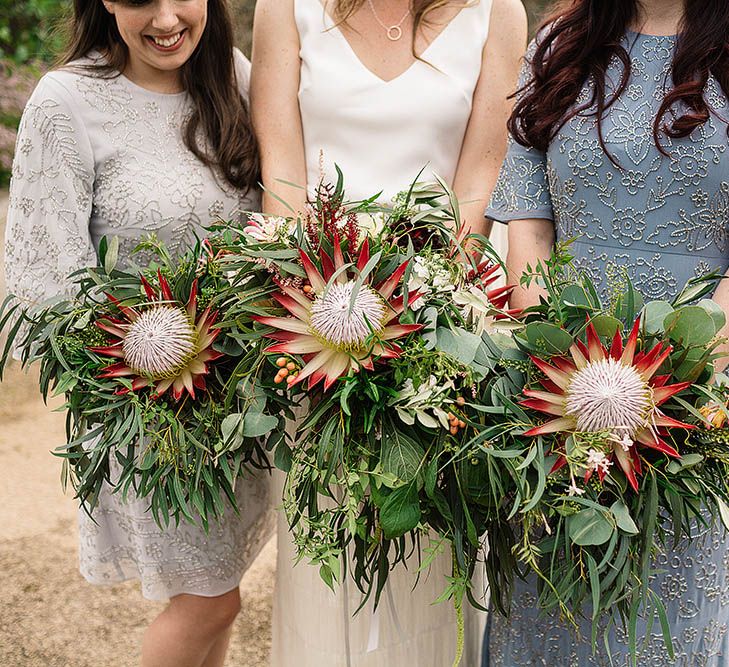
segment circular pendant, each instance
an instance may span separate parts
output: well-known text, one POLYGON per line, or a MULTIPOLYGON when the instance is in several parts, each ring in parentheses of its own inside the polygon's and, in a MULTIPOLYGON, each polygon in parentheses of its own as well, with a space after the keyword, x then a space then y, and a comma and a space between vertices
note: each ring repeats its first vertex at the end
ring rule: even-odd
POLYGON ((401 26, 395 25, 388 28, 387 33, 387 37, 392 41, 398 41, 402 36, 403 32, 401 26))

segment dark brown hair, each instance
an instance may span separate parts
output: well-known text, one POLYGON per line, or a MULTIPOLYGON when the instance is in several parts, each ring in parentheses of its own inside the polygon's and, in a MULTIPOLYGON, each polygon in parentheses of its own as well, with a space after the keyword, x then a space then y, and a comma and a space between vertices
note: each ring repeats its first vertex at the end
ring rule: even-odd
MULTIPOLYGON (((250 120, 248 105, 239 92, 235 71, 232 25, 227 0, 208 0, 208 12, 207 23, 197 48, 181 70, 182 85, 193 101, 193 111, 182 130, 186 147, 207 166, 217 168, 231 186, 244 191, 256 186, 259 179, 258 149, 250 120), (205 139, 205 146, 200 143, 201 134, 205 139)), ((128 50, 117 28, 115 18, 105 9, 101 0, 74 0, 74 13, 68 26, 69 46, 61 61, 63 66, 96 50, 105 56, 105 64, 90 66, 98 75, 108 77, 118 76, 127 66, 128 50)))
MULTIPOLYGON (((558 131, 573 117, 594 106, 601 143, 605 149, 600 120, 605 112, 625 90, 630 76, 630 56, 621 42, 627 30, 638 18, 639 0, 567 0, 545 23, 539 33, 531 61, 530 76, 517 94, 518 100, 509 121, 509 130, 519 143, 545 151, 558 131), (623 75, 614 93, 607 99, 605 80, 607 68, 615 56, 623 63, 623 75), (587 79, 595 82, 591 98, 583 104, 574 105, 587 79)), ((684 18, 681 24, 671 70, 674 87, 668 91, 654 120, 653 134, 656 145, 660 148, 659 136, 662 132, 673 138, 685 137, 708 120, 711 112, 704 93, 710 75, 714 76, 726 94, 729 94, 729 2, 725 0, 685 0, 684 18), (687 110, 681 115, 675 113, 679 105, 687 110)))

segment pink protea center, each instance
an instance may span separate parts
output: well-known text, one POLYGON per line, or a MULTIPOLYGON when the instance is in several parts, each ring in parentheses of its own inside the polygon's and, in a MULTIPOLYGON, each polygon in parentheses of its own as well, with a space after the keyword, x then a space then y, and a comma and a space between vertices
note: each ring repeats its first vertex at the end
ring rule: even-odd
MULTIPOLYGON (((628 337, 624 342, 621 330, 616 330, 610 347, 605 346, 589 319, 586 329, 586 344, 577 339, 569 351, 569 357, 555 356, 548 361, 535 356, 530 357, 543 376, 539 381, 543 389, 526 388, 520 405, 550 416, 550 420, 526 431, 526 437, 553 434, 567 435, 578 432, 608 432, 610 437, 606 445, 611 451, 605 452, 609 462, 616 462, 625 474, 630 485, 637 492, 639 488, 637 478, 643 465, 641 452, 650 449, 678 459, 679 454, 675 447, 665 439, 673 429, 693 429, 693 425, 684 423, 664 413, 660 407, 672 397, 691 386, 690 382, 668 383, 672 375, 657 375, 658 371, 671 354, 672 346, 659 342, 652 348, 637 352, 642 318, 637 318, 628 337)), ((585 476, 587 480, 594 471, 602 479, 608 472, 608 467, 592 459, 585 476)), ((553 470, 568 464, 566 455, 561 452, 553 470)))
POLYGON ((607 431, 621 437, 625 435, 633 437, 648 425, 648 418, 653 408, 652 391, 649 385, 633 366, 627 365, 611 357, 588 363, 584 368, 575 372, 572 377, 565 393, 565 413, 575 418, 577 431, 598 432, 607 431))
POLYGON ((154 307, 145 311, 131 324, 122 344, 126 364, 137 373, 155 380, 174 378, 198 354, 198 338, 197 331, 186 312, 182 309, 163 305, 154 307))
POLYGON ((196 389, 206 391, 205 377, 209 372, 209 364, 224 355, 213 349, 213 344, 221 331, 216 325, 217 314, 208 307, 201 313, 197 313, 198 282, 193 280, 187 302, 184 306, 175 299, 166 278, 158 271, 159 292, 144 277, 140 278, 149 303, 135 307, 127 306, 112 295, 107 293, 109 300, 119 312, 116 316, 109 315, 98 320, 95 324, 113 337, 112 345, 88 348, 93 352, 116 359, 116 363, 104 368, 99 377, 106 378, 129 378, 132 387, 122 386, 115 393, 122 394, 152 386, 154 396, 161 396, 171 388, 174 399, 179 400, 185 392, 194 400, 196 389))
POLYGON ((321 273, 308 253, 300 251, 301 262, 308 280, 308 291, 281 283, 273 298, 288 311, 289 317, 253 317, 259 322, 274 329, 267 336, 279 342, 265 349, 268 354, 300 355, 305 363, 289 386, 307 380, 310 389, 323 380, 326 391, 342 376, 361 369, 374 370, 374 361, 397 358, 403 351, 394 341, 422 329, 421 324, 399 324, 398 319, 411 301, 418 298, 418 294, 393 296, 400 286, 410 260, 405 261, 378 285, 371 281, 372 273, 361 275, 370 262, 369 245, 367 239, 361 245, 351 272, 357 274, 356 279, 349 275, 338 236, 332 239, 334 252, 332 258, 320 249, 321 273), (312 302, 311 293, 317 296, 312 302))
POLYGON ((380 334, 385 328, 387 311, 385 302, 372 288, 365 284, 361 284, 355 293, 356 282, 351 280, 342 284, 331 284, 312 305, 310 323, 313 334, 335 348, 344 351, 362 350, 365 346, 367 339, 373 334, 380 334))

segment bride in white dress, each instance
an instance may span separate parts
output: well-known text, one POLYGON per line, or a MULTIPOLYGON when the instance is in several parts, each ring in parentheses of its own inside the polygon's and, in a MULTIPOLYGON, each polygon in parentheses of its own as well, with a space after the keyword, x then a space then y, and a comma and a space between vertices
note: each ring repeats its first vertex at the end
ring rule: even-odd
MULTIPOLYGON (((462 218, 473 231, 489 232, 483 213, 506 149, 506 121, 526 40, 526 15, 519 0, 476 0, 470 3, 441 0, 323 0, 257 0, 254 30, 252 115, 260 144, 264 187, 300 211, 304 205, 304 192, 281 181, 316 187, 321 175, 335 181, 335 163, 343 170, 348 198, 366 198, 382 190, 381 202, 387 204, 396 192, 405 189, 424 167, 423 181, 437 174, 451 184, 462 203, 462 218)), ((455 654, 456 620, 451 604, 433 604, 444 589, 451 562, 447 555, 435 563, 413 591, 417 567, 394 569, 376 614, 369 604, 353 618, 362 598, 354 585, 343 583, 334 595, 319 578, 318 570, 303 563, 293 567, 294 549, 284 521, 280 519, 277 581, 274 602, 272 661, 273 667, 442 667, 451 665, 455 654)), ((466 666, 479 664, 478 647, 482 615, 473 613, 468 616, 466 666)), ((274 197, 264 195, 264 211, 286 215, 290 212, 274 197)), ((496 237, 497 250, 505 251, 504 242, 496 237)))

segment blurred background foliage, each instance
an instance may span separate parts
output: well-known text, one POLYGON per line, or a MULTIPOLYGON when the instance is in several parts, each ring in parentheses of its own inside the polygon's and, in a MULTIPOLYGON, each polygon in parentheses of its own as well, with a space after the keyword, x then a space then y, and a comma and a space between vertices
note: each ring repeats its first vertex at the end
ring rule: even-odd
MULTIPOLYGON (((0 0, 0 187, 6 187, 9 179, 16 130, 23 107, 39 75, 51 66, 63 46, 62 25, 65 13, 73 6, 71 0, 0 0)), ((255 0, 230 0, 234 18, 237 42, 245 54, 250 55, 251 29, 255 0)), ((529 13, 531 29, 534 30, 549 0, 523 0, 529 13)))

